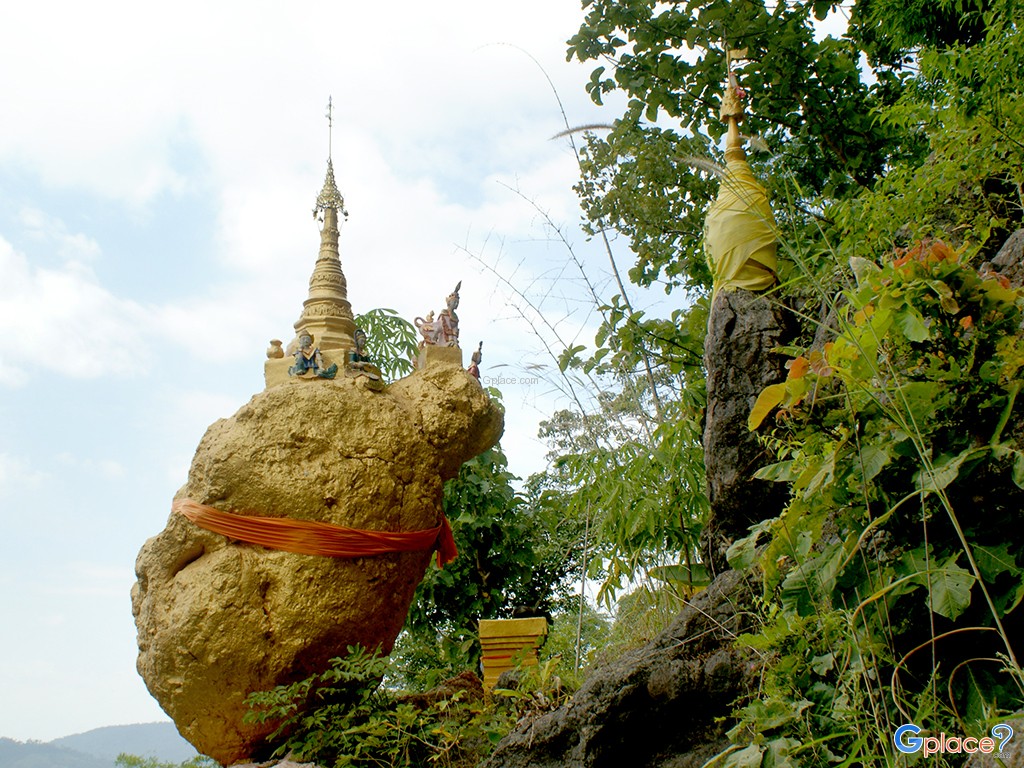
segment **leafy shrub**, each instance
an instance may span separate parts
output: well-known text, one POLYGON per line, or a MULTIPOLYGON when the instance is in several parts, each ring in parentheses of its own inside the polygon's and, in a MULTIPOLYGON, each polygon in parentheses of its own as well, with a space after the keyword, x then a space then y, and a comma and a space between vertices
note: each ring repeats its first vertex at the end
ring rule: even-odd
POLYGON ((732 734, 745 749, 733 752, 723 765, 741 765, 755 753, 773 756, 775 766, 802 752, 820 761, 892 759, 888 736, 902 721, 962 733, 984 733, 993 715, 1021 706, 1020 641, 1006 626, 1019 627, 1024 596, 1024 540, 1018 524, 1024 495, 1024 455, 1017 417, 1024 359, 1023 294, 997 275, 980 274, 940 240, 899 250, 882 264, 855 259, 856 286, 834 304, 835 338, 819 348, 791 349, 788 380, 763 390, 750 416, 751 429, 763 426, 774 411, 774 427, 766 438, 781 460, 757 473, 760 478, 790 483, 793 498, 781 517, 758 525, 749 537, 733 545, 729 561, 738 568, 759 562, 765 577, 765 633, 745 642, 769 658, 762 693, 739 712, 741 723, 732 734))
POLYGON ((551 662, 519 672, 517 689, 497 692, 492 702, 463 689, 431 695, 406 695, 384 688, 380 684, 392 663, 388 658, 351 646, 346 657, 333 659, 328 669, 299 682, 251 695, 249 722, 275 722, 280 724, 268 740, 277 746, 275 756, 291 753, 294 760, 314 761, 326 768, 349 766, 381 768, 434 765, 449 768, 469 768, 485 757, 516 722, 562 703, 565 697, 551 662))

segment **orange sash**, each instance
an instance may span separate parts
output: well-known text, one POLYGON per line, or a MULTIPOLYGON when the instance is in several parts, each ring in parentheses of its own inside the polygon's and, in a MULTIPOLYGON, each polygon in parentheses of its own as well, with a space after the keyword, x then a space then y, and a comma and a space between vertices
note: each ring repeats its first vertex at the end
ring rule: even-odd
POLYGON ((410 532, 377 531, 349 528, 322 522, 236 514, 198 503, 190 499, 173 501, 172 509, 202 528, 241 541, 292 553, 347 558, 363 557, 395 552, 430 550, 437 549, 437 564, 441 567, 457 558, 457 551, 449 521, 443 514, 439 525, 434 528, 410 532))

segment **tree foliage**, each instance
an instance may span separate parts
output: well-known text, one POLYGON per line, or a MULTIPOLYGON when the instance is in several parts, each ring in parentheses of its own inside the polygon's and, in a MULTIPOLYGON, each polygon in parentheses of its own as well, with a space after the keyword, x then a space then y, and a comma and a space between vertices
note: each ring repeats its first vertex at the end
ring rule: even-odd
POLYGON ((355 317, 355 325, 366 334, 366 353, 378 367, 386 379, 393 380, 412 373, 414 360, 418 351, 416 330, 414 326, 391 309, 383 308, 375 308, 355 317))
POLYGON ((847 292, 848 303, 837 309, 838 335, 821 349, 794 350, 787 381, 764 390, 751 416, 751 427, 770 428, 781 461, 760 471, 760 477, 790 484, 794 496, 783 516, 758 527, 751 537, 734 545, 730 561, 739 568, 759 561, 777 611, 764 638, 751 638, 754 648, 784 650, 785 664, 808 664, 820 656, 819 670, 807 669, 807 684, 785 679, 779 666, 772 669, 770 692, 741 711, 741 721, 758 732, 764 729, 764 710, 804 705, 805 715, 777 734, 794 747, 812 742, 827 722, 837 736, 814 750, 822 761, 837 755, 865 761, 878 747, 857 743, 858 732, 871 725, 851 702, 876 695, 883 709, 920 710, 923 695, 932 702, 926 721, 936 726, 953 721, 960 732, 983 733, 992 714, 1021 705, 1020 629, 1024 623, 1024 538, 1008 533, 1018 528, 1024 497, 1024 435, 1009 426, 1024 377, 1024 334, 1020 333, 1024 295, 996 276, 981 275, 945 244, 935 241, 896 252, 881 262, 857 263, 858 285, 847 292), (899 684, 883 692, 876 680, 888 674, 899 684), (945 694, 939 697, 929 689, 941 680, 945 694), (794 646, 794 632, 811 640, 794 646))
POLYGON ((445 485, 444 510, 450 520, 459 554, 456 560, 442 568, 431 565, 417 591, 396 653, 402 668, 401 682, 421 689, 467 669, 475 669, 479 660, 478 622, 482 619, 550 615, 581 570, 581 559, 573 548, 577 533, 574 523, 565 519, 564 511, 544 503, 534 492, 518 493, 500 445, 463 464, 458 477, 445 485))
POLYGON ((115 760, 115 765, 119 768, 215 768, 218 764, 209 757, 199 755, 179 763, 165 762, 153 757, 143 757, 121 752, 115 760))
POLYGON ((391 666, 389 659, 351 646, 344 657, 334 658, 329 669, 298 682, 250 695, 250 721, 278 723, 278 727, 269 740, 280 745, 274 754, 280 757, 290 753, 296 760, 315 760, 317 764, 334 768, 349 766, 380 768, 419 765, 433 765, 461 768, 473 767, 511 727, 515 714, 491 707, 463 690, 437 700, 418 703, 379 685, 391 666))
POLYGON ((541 500, 562 510, 562 514, 576 521, 588 562, 588 576, 600 584, 599 599, 610 606, 618 593, 638 580, 648 579, 703 584, 707 576, 696 555, 697 537, 707 510, 700 445, 699 401, 668 401, 664 422, 658 423, 638 407, 635 395, 628 387, 624 392, 599 396, 600 410, 585 415, 564 409, 542 424, 541 435, 552 445, 551 467, 532 481, 541 491, 541 500))
POLYGON ((588 14, 580 32, 569 41, 569 57, 602 63, 593 73, 588 90, 597 103, 610 91, 623 91, 629 98, 627 107, 605 139, 592 138, 586 150, 580 191, 593 228, 609 226, 629 235, 638 262, 629 275, 641 286, 665 279, 667 287, 706 288, 710 282, 701 247, 703 215, 718 186, 696 170, 689 157, 721 157, 715 144, 726 128, 717 115, 724 85, 728 50, 745 49, 739 78, 751 98, 744 131, 761 137, 768 155, 754 163, 770 174, 770 186, 801 190, 801 198, 836 198, 872 185, 888 166, 907 156, 919 157, 923 146, 914 134, 876 119, 877 110, 895 103, 909 74, 896 64, 878 67, 869 78, 859 68, 860 47, 854 38, 818 37, 814 25, 837 5, 830 2, 778 3, 772 8, 752 0, 710 0, 666 4, 648 0, 597 0, 585 4, 588 14))
MULTIPOLYGON (((1024 206, 1023 12, 1014 1, 860 0, 846 8, 851 22, 842 37, 824 36, 814 24, 840 8, 835 2, 779 3, 727 0, 679 2, 591 0, 580 32, 569 41, 569 56, 597 64, 588 88, 597 103, 614 90, 630 99, 606 136, 587 138, 579 189, 593 235, 612 228, 628 236, 634 250, 633 283, 702 295, 710 288, 701 242, 702 220, 718 184, 693 157, 717 159, 723 126, 717 114, 731 49, 747 48, 734 70, 749 95, 744 133, 761 136, 767 151, 751 160, 772 194, 782 247, 778 299, 797 309, 805 328, 800 343, 790 349, 790 379, 763 392, 749 420, 780 458, 761 477, 789 484, 793 498, 783 517, 762 524, 730 553, 735 567, 758 564, 764 574, 763 631, 742 641, 766 661, 762 688, 738 709, 733 748, 720 757, 721 765, 884 764, 895 759, 884 735, 892 722, 916 719, 937 731, 984 733, 1000 711, 1021 706, 1020 633, 1024 620, 1024 541, 1018 533, 1024 475, 1021 430, 1021 295, 979 267, 1021 223, 1024 206)), ((654 353, 701 344, 686 308, 672 318, 681 331, 655 330, 655 318, 602 325, 598 351, 580 365, 598 365, 631 344, 654 353)), ((687 377, 668 400, 699 390, 699 371, 682 367, 687 377)), ((624 491, 610 479, 602 489, 605 499, 624 491)))

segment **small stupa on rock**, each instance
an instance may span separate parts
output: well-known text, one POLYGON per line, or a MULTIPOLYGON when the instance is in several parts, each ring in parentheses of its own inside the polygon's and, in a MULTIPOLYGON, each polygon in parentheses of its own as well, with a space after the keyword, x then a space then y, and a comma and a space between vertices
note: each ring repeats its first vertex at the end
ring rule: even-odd
POLYGON ((733 52, 728 52, 729 71, 719 117, 726 123, 726 170, 716 199, 710 207, 705 222, 705 248, 713 276, 713 292, 704 352, 707 394, 703 442, 710 515, 700 535, 704 562, 714 574, 727 569, 726 552, 733 541, 746 535, 750 525, 780 513, 788 492, 783 484, 753 478, 753 473, 772 458, 761 440, 747 427, 747 418, 761 390, 786 378, 784 357, 772 352, 793 337, 792 318, 786 307, 765 295, 777 284, 777 229, 764 187, 757 181, 747 161, 739 126, 744 116, 743 93, 732 67, 733 52))
POLYGON ((302 333, 308 333, 323 359, 325 368, 343 365, 347 355, 356 348, 354 337, 356 329, 351 306, 347 293, 347 281, 342 268, 339 250, 340 221, 347 217, 342 196, 336 184, 332 160, 329 156, 323 187, 317 198, 313 213, 321 225, 320 250, 310 277, 308 298, 304 301, 302 311, 294 326, 296 335, 282 358, 268 358, 265 367, 265 379, 268 387, 285 381, 293 364, 293 357, 300 348, 302 333))
POLYGON ((292 344, 271 340, 265 363, 266 388, 230 417, 211 424, 197 448, 185 485, 176 493, 165 529, 144 544, 137 558, 132 603, 138 634, 138 669, 151 693, 197 750, 225 765, 264 759, 270 750, 266 738, 279 724, 245 722, 249 694, 298 681, 323 670, 351 645, 389 652, 403 624, 415 589, 436 550, 439 564, 455 558, 451 529, 443 513, 443 486, 465 462, 496 444, 504 426, 502 412, 458 361, 438 360, 386 386, 363 351, 361 334, 356 330, 338 252, 338 223, 345 210, 329 158, 326 180, 314 210, 322 224, 320 249, 292 344))

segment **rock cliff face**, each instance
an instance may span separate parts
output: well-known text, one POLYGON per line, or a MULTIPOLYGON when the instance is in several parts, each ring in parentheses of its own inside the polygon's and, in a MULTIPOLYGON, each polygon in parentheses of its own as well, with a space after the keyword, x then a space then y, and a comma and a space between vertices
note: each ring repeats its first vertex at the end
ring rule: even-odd
MULTIPOLYGON (((138 670, 156 699, 195 748, 224 764, 261 756, 261 743, 274 725, 243 725, 247 694, 308 677, 355 643, 389 652, 432 553, 425 551, 349 559, 293 554, 238 542, 198 527, 180 515, 172 514, 163 532, 146 542, 139 554, 132 597, 139 644, 138 670)), ((502 429, 502 415, 476 382, 458 366, 441 364, 425 369, 376 393, 349 379, 285 382, 256 396, 232 417, 212 424, 198 447, 186 484, 176 496, 235 513, 319 521, 355 528, 414 532, 439 525, 444 480, 456 475, 461 464, 496 443, 502 429)))
POLYGON ((771 460, 757 436, 748 429, 747 419, 760 392, 766 387, 786 379, 785 356, 771 353, 773 349, 792 340, 794 331, 788 310, 769 297, 739 289, 717 292, 713 302, 705 344, 704 362, 707 373, 707 404, 703 445, 711 514, 702 536, 702 549, 715 572, 726 570, 725 552, 732 541, 745 535, 750 525, 777 515, 786 504, 789 490, 782 484, 752 479, 753 472, 771 460))

